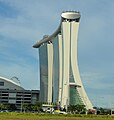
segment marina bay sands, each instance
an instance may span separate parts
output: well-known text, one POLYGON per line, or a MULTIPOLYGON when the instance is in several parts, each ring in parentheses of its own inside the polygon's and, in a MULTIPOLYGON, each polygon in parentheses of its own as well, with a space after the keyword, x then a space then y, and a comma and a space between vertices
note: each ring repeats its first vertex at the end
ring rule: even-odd
POLYGON ((64 11, 66 12, 62 12, 60 24, 57 30, 51 35, 44 35, 43 39, 37 42, 33 46, 34 48, 38 48, 39 49, 40 73, 40 101, 50 103, 59 103, 61 107, 65 108, 69 105, 77 105, 75 104, 85 105, 87 109, 92 109, 93 107, 86 93, 80 77, 80 74, 78 66, 78 32, 80 20, 80 12, 74 11, 64 11))

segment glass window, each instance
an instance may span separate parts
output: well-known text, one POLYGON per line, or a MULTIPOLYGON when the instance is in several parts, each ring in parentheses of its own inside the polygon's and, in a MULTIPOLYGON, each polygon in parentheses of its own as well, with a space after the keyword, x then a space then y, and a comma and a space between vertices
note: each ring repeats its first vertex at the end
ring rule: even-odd
POLYGON ((53 103, 54 103, 58 102, 59 88, 59 54, 58 41, 58 37, 55 37, 53 41, 53 103))
POLYGON ((39 54, 40 68, 40 101, 45 102, 47 101, 47 96, 48 98, 47 94, 48 90, 48 64, 47 49, 47 43, 45 43, 41 46, 40 46, 39 50, 39 54))
POLYGON ((78 105, 76 104, 82 105, 82 101, 77 90, 76 86, 70 86, 70 104, 73 105, 78 105))
POLYGON ((4 82, 0 82, 0 86, 4 86, 4 82))

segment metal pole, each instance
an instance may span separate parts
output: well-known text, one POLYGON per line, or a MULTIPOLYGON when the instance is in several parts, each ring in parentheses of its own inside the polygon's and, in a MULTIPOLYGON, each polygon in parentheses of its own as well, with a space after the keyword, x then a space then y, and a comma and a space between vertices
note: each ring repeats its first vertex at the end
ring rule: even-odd
POLYGON ((22 111, 22 95, 21 97, 21 113, 22 111))

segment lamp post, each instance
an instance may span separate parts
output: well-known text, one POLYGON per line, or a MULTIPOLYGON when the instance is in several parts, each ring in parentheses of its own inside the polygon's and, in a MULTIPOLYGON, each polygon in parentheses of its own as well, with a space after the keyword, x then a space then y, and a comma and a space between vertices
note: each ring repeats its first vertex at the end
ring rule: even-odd
POLYGON ((22 95, 21 97, 21 113, 22 111, 22 95))

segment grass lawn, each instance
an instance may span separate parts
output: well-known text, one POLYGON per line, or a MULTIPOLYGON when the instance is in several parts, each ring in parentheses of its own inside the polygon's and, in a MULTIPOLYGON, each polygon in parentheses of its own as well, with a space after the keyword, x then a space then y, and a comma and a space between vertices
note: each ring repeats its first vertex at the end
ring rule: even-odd
POLYGON ((96 115, 59 115, 45 114, 30 113, 12 113, 8 112, 10 113, 0 113, 0 120, 114 120, 114 117, 110 116, 111 115, 107 116, 101 115, 102 116, 96 115))

